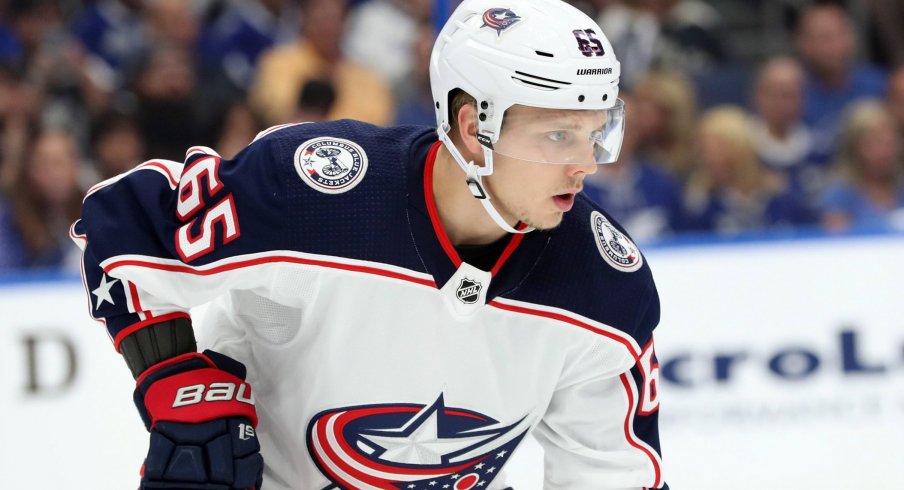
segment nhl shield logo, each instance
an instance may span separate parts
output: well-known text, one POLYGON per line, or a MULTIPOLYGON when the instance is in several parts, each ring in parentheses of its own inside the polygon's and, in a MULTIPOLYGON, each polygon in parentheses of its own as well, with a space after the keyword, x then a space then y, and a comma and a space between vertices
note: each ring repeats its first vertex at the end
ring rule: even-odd
POLYGON ((591 225, 595 236, 597 248, 605 260, 616 269, 625 272, 632 272, 638 270, 643 264, 643 258, 637 246, 613 225, 599 211, 594 211, 591 215, 591 225))
POLYGON ((456 293, 458 299, 466 304, 473 304, 477 302, 480 296, 482 285, 478 282, 464 277, 461 281, 456 293))
POLYGON ((305 184, 317 191, 328 194, 338 194, 346 192, 355 187, 362 179, 366 173, 368 161, 366 154, 360 146, 353 142, 345 139, 326 137, 320 137, 302 143, 295 152, 294 163, 297 172, 305 184))

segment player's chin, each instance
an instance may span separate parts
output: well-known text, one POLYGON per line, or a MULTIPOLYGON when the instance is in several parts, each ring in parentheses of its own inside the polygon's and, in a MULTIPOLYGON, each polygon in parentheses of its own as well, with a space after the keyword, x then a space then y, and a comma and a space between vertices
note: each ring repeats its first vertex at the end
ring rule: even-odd
POLYGON ((563 220, 564 212, 560 211, 551 212, 545 213, 541 216, 536 216, 528 222, 530 226, 538 230, 550 230, 559 226, 563 220))

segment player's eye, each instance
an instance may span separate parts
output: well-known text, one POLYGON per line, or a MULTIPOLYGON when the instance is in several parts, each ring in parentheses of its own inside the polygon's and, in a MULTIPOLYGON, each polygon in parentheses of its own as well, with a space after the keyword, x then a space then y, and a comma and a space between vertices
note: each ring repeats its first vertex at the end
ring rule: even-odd
POLYGON ((551 141, 556 142, 565 142, 569 140, 569 135, 567 131, 552 131, 546 133, 546 137, 551 141))

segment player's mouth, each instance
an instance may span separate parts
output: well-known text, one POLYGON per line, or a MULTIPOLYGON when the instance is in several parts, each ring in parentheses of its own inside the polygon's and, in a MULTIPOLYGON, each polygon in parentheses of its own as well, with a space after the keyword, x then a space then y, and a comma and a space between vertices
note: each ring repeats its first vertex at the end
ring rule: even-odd
POLYGON ((557 207, 563 212, 567 212, 571 210, 573 206, 575 201, 575 197, 577 193, 566 193, 553 196, 553 200, 557 207))

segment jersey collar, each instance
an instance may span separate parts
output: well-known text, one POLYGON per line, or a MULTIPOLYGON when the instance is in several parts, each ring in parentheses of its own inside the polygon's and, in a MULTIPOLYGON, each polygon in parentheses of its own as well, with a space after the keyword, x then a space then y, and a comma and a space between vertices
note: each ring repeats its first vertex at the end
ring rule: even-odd
MULTIPOLYGON (((413 237, 425 266, 434 277, 437 286, 441 288, 452 277, 462 264, 462 260, 452 244, 440 220, 433 193, 433 170, 438 152, 442 144, 432 137, 430 141, 414 145, 409 166, 409 219, 413 237)), ((539 259, 549 240, 548 233, 536 231, 528 234, 511 234, 507 245, 491 270, 489 271, 493 278, 487 297, 487 301, 507 291, 512 290, 520 283, 539 259)))

